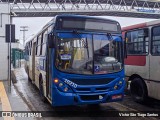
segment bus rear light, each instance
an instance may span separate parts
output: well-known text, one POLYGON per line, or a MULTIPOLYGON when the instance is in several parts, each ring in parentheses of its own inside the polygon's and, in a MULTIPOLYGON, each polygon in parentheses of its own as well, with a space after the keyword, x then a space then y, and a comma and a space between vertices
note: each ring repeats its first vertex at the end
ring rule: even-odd
POLYGON ((122 95, 114 95, 113 97, 112 95, 112 100, 118 99, 122 99, 122 95))
POLYGON ((54 79, 54 83, 58 83, 60 81, 57 79, 58 78, 54 79))

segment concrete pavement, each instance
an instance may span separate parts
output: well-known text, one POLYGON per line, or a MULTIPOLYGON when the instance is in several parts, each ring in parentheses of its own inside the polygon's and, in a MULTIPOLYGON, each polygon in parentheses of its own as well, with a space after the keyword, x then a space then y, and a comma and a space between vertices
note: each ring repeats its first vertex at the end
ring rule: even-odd
MULTIPOLYGON (((31 120, 36 119, 31 117, 30 118, 23 116, 23 114, 21 112, 31 112, 30 108, 28 106, 24 101, 22 98, 23 97, 19 95, 16 90, 13 84, 11 86, 11 93, 8 89, 8 81, 0 81, 0 110, 1 111, 0 114, 0 120, 23 120, 21 119, 26 120, 31 120), (6 117, 2 117, 2 113, 3 112, 7 112, 5 111, 10 112, 20 112, 18 117, 17 117, 15 113, 15 117, 6 117)), ((17 82, 22 79, 25 79, 28 80, 25 78, 29 77, 25 74, 24 69, 25 68, 18 68, 13 71, 16 77, 17 82)), ((10 113, 6 114, 9 116, 10 116, 10 113)), ((4 116, 5 116, 5 113, 3 113, 4 116)))

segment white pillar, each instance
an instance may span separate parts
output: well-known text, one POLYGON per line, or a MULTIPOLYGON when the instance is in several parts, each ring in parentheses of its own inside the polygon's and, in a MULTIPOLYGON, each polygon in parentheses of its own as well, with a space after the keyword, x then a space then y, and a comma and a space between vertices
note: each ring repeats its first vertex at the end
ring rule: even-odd
POLYGON ((10 5, 7 3, 0 3, 0 80, 6 80, 8 77, 8 57, 7 59, 8 53, 8 43, 5 42, 5 24, 10 24, 10 5))

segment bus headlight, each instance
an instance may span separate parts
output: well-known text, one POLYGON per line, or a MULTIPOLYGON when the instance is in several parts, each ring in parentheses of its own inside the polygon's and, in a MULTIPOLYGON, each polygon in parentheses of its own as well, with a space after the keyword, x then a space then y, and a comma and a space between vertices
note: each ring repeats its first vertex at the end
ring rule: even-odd
POLYGON ((59 83, 59 87, 62 87, 63 85, 63 83, 59 83))
POLYGON ((54 82, 58 90, 62 92, 74 92, 72 90, 69 86, 58 79, 56 78, 55 80, 54 78, 54 82), (58 81, 58 82, 57 83, 57 81, 58 81))
POLYGON ((68 87, 65 87, 64 90, 66 93, 68 91, 68 87))

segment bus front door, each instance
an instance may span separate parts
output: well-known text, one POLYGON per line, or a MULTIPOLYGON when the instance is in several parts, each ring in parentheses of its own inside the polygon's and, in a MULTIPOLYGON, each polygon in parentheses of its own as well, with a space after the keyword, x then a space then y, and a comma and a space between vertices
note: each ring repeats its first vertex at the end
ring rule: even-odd
POLYGON ((51 86, 52 82, 51 84, 52 80, 52 75, 51 77, 52 73, 51 75, 52 71, 51 66, 52 65, 51 60, 51 49, 47 47, 47 55, 46 59, 47 57, 46 68, 46 78, 47 76, 46 80, 47 78, 46 85, 46 91, 47 99, 48 97, 51 101, 51 86))

